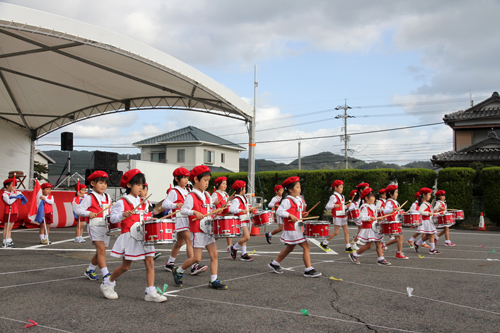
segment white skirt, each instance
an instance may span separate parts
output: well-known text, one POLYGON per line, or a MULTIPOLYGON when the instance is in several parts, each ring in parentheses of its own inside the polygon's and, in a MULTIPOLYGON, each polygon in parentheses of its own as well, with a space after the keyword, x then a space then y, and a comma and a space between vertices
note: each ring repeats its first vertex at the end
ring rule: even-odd
POLYGON ((362 226, 362 222, 360 218, 358 218, 355 220, 355 224, 358 226, 362 226))
POLYGON ((366 243, 367 242, 373 242, 380 241, 382 240, 384 235, 374 232, 371 228, 369 229, 361 229, 358 235, 358 239, 359 239, 366 243))
POLYGON ((111 236, 106 235, 107 229, 105 226, 91 226, 87 223, 87 231, 89 235, 92 242, 99 241, 103 241, 106 247, 109 245, 110 237, 111 236))
POLYGON ((306 239, 302 231, 288 231, 284 230, 280 239, 283 243, 292 245, 301 243, 306 241, 306 239))
POLYGON ((175 220, 175 224, 176 232, 184 231, 188 230, 189 232, 189 218, 183 217, 176 217, 175 220))
POLYGON ((154 257, 155 253, 155 249, 154 246, 144 246, 141 241, 137 241, 137 240, 131 237, 130 232, 128 232, 120 235, 117 239, 110 254, 112 256, 118 258, 122 258, 133 261, 138 260, 143 260, 147 257, 154 257))
POLYGON ((438 231, 437 230, 433 222, 430 221, 432 220, 423 220, 421 225, 417 227, 417 233, 434 234, 438 231))

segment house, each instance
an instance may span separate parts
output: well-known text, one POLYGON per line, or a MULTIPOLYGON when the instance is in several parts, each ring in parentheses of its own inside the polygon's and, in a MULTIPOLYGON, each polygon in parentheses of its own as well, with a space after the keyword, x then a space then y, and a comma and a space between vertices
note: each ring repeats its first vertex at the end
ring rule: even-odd
POLYGON ((498 136, 500 133, 500 96, 498 92, 494 92, 491 97, 476 105, 464 110, 445 115, 443 119, 445 123, 453 129, 453 134, 454 150, 433 156, 431 161, 435 166, 446 167, 450 166, 457 167, 464 167, 468 166, 473 162, 480 162, 492 165, 500 165, 500 140, 498 136))
MULTIPOLYGON (((34 161, 40 163, 38 164, 42 165, 48 169, 50 164, 54 164, 57 162, 50 157, 42 151, 36 149, 34 157, 34 161)), ((41 177, 45 178, 43 179, 48 179, 48 173, 39 173, 41 177)))
POLYGON ((190 170, 197 165, 203 164, 209 166, 213 172, 239 172, 239 152, 246 150, 243 147, 217 136, 193 126, 189 126, 184 128, 149 138, 133 143, 133 145, 141 148, 141 160, 155 162, 173 164, 185 167, 190 170))

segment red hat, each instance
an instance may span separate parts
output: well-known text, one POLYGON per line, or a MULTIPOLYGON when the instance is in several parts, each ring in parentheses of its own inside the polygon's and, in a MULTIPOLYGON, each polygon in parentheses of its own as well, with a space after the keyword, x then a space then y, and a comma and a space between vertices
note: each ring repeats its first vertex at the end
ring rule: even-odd
POLYGON ((361 183, 357 185, 357 189, 360 189, 364 187, 369 187, 369 184, 367 183, 361 183))
POLYGON ((334 188, 340 185, 342 185, 345 183, 341 180, 335 180, 332 184, 332 188, 334 188))
POLYGON ((435 196, 439 196, 444 195, 447 193, 443 190, 438 190, 435 194, 435 196))
POLYGON ((5 184, 13 182, 15 185, 16 183, 17 182, 15 178, 9 178, 7 179, 3 182, 3 185, 7 185, 5 184))
POLYGON ((300 178, 296 176, 292 177, 290 177, 285 180, 282 184, 283 187, 287 187, 286 186, 295 182, 299 182, 300 180, 300 178))
POLYGON ((194 178, 206 172, 211 172, 209 167, 204 165, 201 165, 194 167, 191 171, 189 175, 189 179, 194 182, 194 178))
POLYGON ((189 177, 190 173, 187 169, 183 167, 178 167, 180 168, 175 169, 173 173, 173 176, 176 177, 189 177))
POLYGON ((232 185, 232 189, 235 190, 245 187, 246 187, 246 182, 239 180, 235 181, 232 185))
POLYGON ((96 170, 98 171, 95 171, 91 174, 89 175, 88 180, 89 182, 97 178, 109 178, 107 173, 106 172, 101 170, 96 170))
POLYGON ((50 188, 52 189, 54 187, 49 183, 44 183, 42 184, 41 185, 41 189, 50 188))
POLYGON ((415 193, 415 198, 418 198, 420 196, 420 192, 419 191, 415 193))
POLYGON ((390 185, 386 187, 386 192, 391 192, 396 190, 397 188, 398 190, 398 186, 396 185, 390 185))
POLYGON ((144 186, 149 188, 147 181, 145 184, 144 182, 144 186))
POLYGON ((281 185, 276 185, 274 188, 274 192, 278 192, 279 190, 283 189, 283 186, 281 185))
POLYGON ((368 188, 364 190, 363 190, 360 196, 361 199, 364 199, 367 195, 373 191, 373 189, 372 188, 368 188))
POLYGON ((120 186, 123 188, 126 188, 128 183, 132 180, 132 178, 138 174, 139 174, 142 172, 138 169, 132 169, 123 174, 123 175, 120 182, 120 186))
POLYGON ((358 190, 352 190, 350 193, 350 197, 356 196, 355 195, 357 191, 358 190))
POLYGON ((84 184, 78 184, 76 187, 76 191, 78 192, 82 189, 84 189, 88 187, 84 184))
POLYGON ((215 184, 218 185, 224 181, 227 181, 227 177, 217 177, 215 180, 215 184))
POLYGON ((384 189, 380 189, 378 192, 379 194, 383 194, 386 193, 386 189, 382 188, 384 189))
POLYGON ((422 188, 421 188, 419 192, 421 194, 432 193, 432 189, 428 188, 424 188, 426 187, 422 188))

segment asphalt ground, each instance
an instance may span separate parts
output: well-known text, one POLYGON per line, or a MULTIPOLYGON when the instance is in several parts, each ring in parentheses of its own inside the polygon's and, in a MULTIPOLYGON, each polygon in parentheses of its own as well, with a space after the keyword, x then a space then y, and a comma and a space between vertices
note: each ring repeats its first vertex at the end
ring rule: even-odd
MULTIPOLYGON (((232 261, 226 251, 226 242, 223 238, 217 241, 219 249, 219 279, 229 286, 227 290, 208 289, 209 271, 195 277, 185 273, 183 288, 174 286, 172 275, 163 269, 172 245, 162 245, 155 247, 163 255, 156 261, 155 284, 162 289, 166 283, 168 301, 158 304, 143 301, 146 282, 144 264, 140 261, 133 263, 132 268, 118 279, 115 290, 119 295, 118 300, 107 300, 101 295, 98 282, 88 280, 83 274, 93 254, 91 242, 73 243, 74 228, 54 229, 50 234, 53 245, 40 247, 38 232, 34 230, 17 230, 12 234, 18 249, 1 249, 0 296, 0 332, 38 332, 53 331, 76 332, 141 332, 145 331, 222 332, 348 332, 352 331, 389 332, 397 331, 440 332, 500 332, 500 233, 472 231, 451 230, 451 238, 457 247, 443 247, 444 237, 437 243, 442 255, 434 256, 421 249, 419 254, 405 246, 405 252, 409 260, 395 259, 395 244, 384 254, 392 266, 377 266, 375 249, 366 252, 360 257, 361 265, 353 265, 344 251, 342 232, 329 244, 339 255, 328 254, 311 244, 313 266, 324 275, 319 278, 303 278, 302 250, 298 247, 282 263, 284 274, 274 274, 267 266, 283 248, 278 235, 273 237, 273 245, 268 245, 264 237, 252 237, 248 245, 249 252, 256 258, 253 262, 232 261), (39 325, 25 329, 28 319, 34 320, 39 325), (412 298, 407 291, 407 287, 413 288, 412 298), (305 309, 309 315, 301 313, 305 309)), ((111 271, 120 264, 119 259, 108 256, 108 267, 111 271)), ((416 229, 404 229, 405 241, 416 229)), ((177 260, 178 265, 187 257, 182 251, 177 260)), ((208 253, 203 254, 203 263, 209 265, 208 253)), ((116 238, 112 238, 109 246, 110 250, 116 238)), ((267 231, 272 230, 274 226, 268 226, 267 231)))

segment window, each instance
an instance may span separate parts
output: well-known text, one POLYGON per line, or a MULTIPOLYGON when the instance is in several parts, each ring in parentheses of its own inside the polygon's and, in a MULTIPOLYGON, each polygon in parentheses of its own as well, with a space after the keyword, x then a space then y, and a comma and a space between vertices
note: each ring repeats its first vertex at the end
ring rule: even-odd
POLYGON ((177 162, 180 163, 184 163, 185 161, 185 149, 178 149, 177 152, 177 162))
POLYGON ((221 163, 225 163, 225 154, 223 153, 221 153, 221 163))
POLYGON ((213 164, 215 161, 215 153, 214 151, 204 150, 204 163, 206 163, 213 164))
POLYGON ((165 163, 166 154, 163 152, 152 152, 151 155, 151 162, 165 163))

